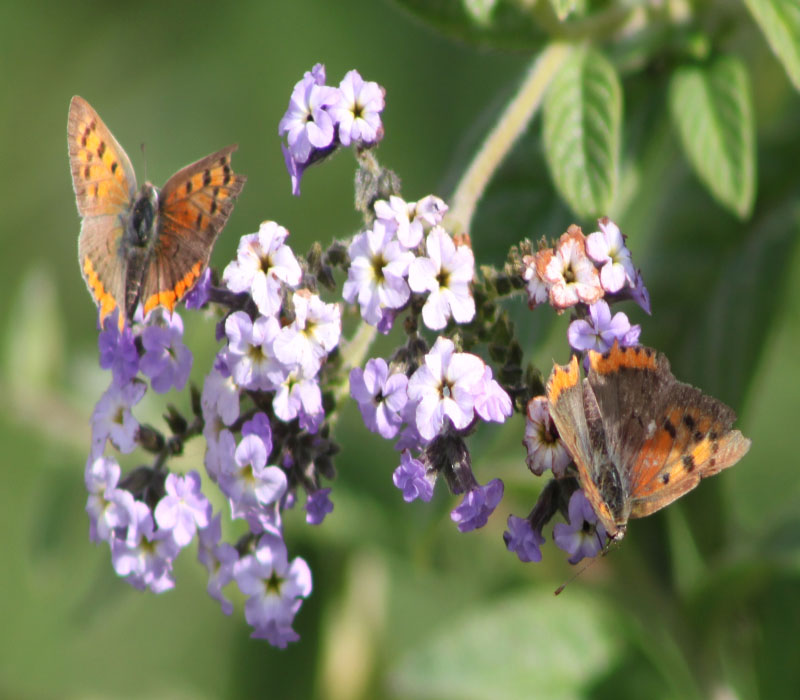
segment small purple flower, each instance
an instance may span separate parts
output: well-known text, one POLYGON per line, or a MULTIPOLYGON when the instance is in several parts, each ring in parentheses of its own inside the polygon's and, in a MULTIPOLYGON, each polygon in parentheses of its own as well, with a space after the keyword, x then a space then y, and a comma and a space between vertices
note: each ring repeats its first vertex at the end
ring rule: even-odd
POLYGON ((569 524, 563 523, 557 523, 554 527, 553 537, 557 546, 571 555, 568 560, 570 564, 575 564, 585 557, 594 557, 601 551, 606 541, 606 532, 589 502, 581 490, 577 490, 571 495, 568 508, 569 516, 569 524))
POLYGON ((85 485, 89 493, 86 506, 86 510, 90 520, 90 540, 94 542, 106 541, 110 542, 113 538, 124 535, 129 523, 134 501, 132 494, 128 491, 116 488, 122 471, 114 458, 99 457, 94 460, 91 456, 87 462, 85 473, 85 485))
POLYGON ((324 419, 324 412, 320 387, 316 378, 307 378, 301 368, 297 368, 287 373, 283 381, 277 386, 272 405, 276 416, 284 422, 289 422, 301 416, 301 423, 309 427, 309 432, 315 433, 321 425, 324 419))
POLYGON ((284 369, 273 353, 274 342, 280 331, 280 325, 276 317, 270 316, 260 316, 253 322, 245 311, 236 311, 226 318, 225 331, 229 342, 225 355, 234 382, 245 388, 269 391, 275 388, 275 375, 283 376, 284 369))
POLYGON ((507 523, 508 529, 504 532, 503 537, 508 551, 514 552, 522 562, 539 562, 542 558, 540 547, 546 541, 541 532, 533 529, 529 519, 509 515, 507 523))
POLYGON ((414 292, 420 293, 429 292, 422 310, 424 324, 433 331, 443 329, 451 315, 457 323, 467 323, 475 316, 475 305, 470 286, 474 273, 474 254, 467 244, 456 246, 449 234, 440 225, 431 229, 426 239, 426 247, 427 257, 418 257, 410 264, 408 280, 409 285, 414 292))
POLYGON ((128 324, 120 331, 115 318, 108 317, 104 324, 104 328, 98 337, 100 365, 104 369, 111 369, 114 383, 121 387, 135 378, 139 368, 139 357, 132 332, 128 324))
POLYGON ((383 131, 380 115, 384 108, 384 90, 376 82, 365 82, 356 70, 351 70, 346 74, 339 87, 340 97, 337 103, 330 108, 330 112, 338 127, 339 142, 344 146, 348 146, 352 143, 373 144, 382 139, 383 131))
POLYGON ((145 503, 136 500, 135 505, 134 521, 129 527, 129 535, 125 540, 119 539, 112 540, 112 563, 117 574, 125 578, 128 583, 140 590, 148 588, 155 593, 161 593, 175 586, 171 575, 172 563, 179 550, 174 540, 169 534, 155 531, 151 511, 145 503))
POLYGON ((355 236, 349 247, 350 265, 343 289, 343 298, 350 303, 359 302, 362 318, 371 325, 377 325, 382 319, 384 308, 398 309, 408 301, 411 292, 406 279, 409 267, 414 258, 414 254, 402 248, 391 232, 377 221, 373 228, 355 236))
POLYGON ((199 474, 194 470, 182 477, 173 473, 168 475, 165 482, 165 494, 157 504, 154 512, 155 520, 160 531, 170 532, 176 544, 182 548, 190 543, 197 529, 207 527, 212 511, 211 504, 201 490, 201 482, 199 474))
MULTIPOLYGON (((568 339, 571 347, 579 351, 595 350, 604 353, 612 347, 615 341, 622 341, 633 328, 624 312, 617 312, 612 318, 608 304, 603 299, 589 306, 589 320, 579 319, 571 322, 568 331, 568 339)), ((636 336, 638 340, 638 332, 636 336)))
POLYGON ((527 450, 526 461, 528 467, 535 475, 540 476, 545 470, 550 469, 556 478, 560 478, 571 461, 571 457, 559 439, 555 426, 549 413, 547 397, 539 396, 531 399, 527 404, 525 432, 523 443, 527 450))
POLYGON ((259 539, 256 551, 240 559, 234 567, 234 577, 241 591, 249 597, 245 604, 245 616, 247 621, 255 630, 254 634, 280 646, 295 638, 287 633, 304 599, 310 595, 312 588, 311 572, 305 561, 297 556, 290 564, 285 544, 279 536, 266 534, 259 539))
POLYGON ((451 518, 457 525, 460 532, 466 532, 483 527, 487 523, 490 516, 502 498, 504 489, 503 482, 499 479, 494 479, 483 486, 479 486, 467 491, 460 505, 451 511, 451 518))
POLYGON ((147 389, 145 383, 139 380, 134 380, 120 388, 114 382, 101 397, 96 405, 91 418, 92 430, 92 451, 96 454, 102 453, 106 440, 110 439, 121 453, 131 453, 136 446, 136 441, 139 425, 131 412, 131 407, 139 402, 147 389))
POLYGON ((321 488, 309 494, 304 508, 306 512, 306 523, 313 525, 318 525, 322 523, 328 513, 333 512, 334 506, 329 497, 332 488, 321 488))
POLYGON ((409 450, 402 450, 400 464, 393 473, 393 481, 396 487, 403 492, 403 499, 407 502, 411 502, 418 498, 426 502, 431 500, 433 493, 433 483, 426 478, 426 471, 422 462, 412 457, 409 450))
POLYGON ((483 420, 502 423, 513 414, 513 405, 511 399, 505 391, 492 376, 492 369, 485 365, 483 379, 475 387, 475 411, 483 420))
POLYGON ((474 418, 475 387, 482 381, 485 365, 478 356, 467 353, 456 353, 454 343, 441 335, 429 353, 425 355, 424 362, 409 379, 408 395, 412 402, 416 402, 415 421, 417 429, 422 437, 429 440, 434 438, 445 426, 448 418, 458 430, 466 428, 474 418))
POLYGON ((223 273, 223 281, 230 290, 237 293, 245 292, 250 293, 260 313, 266 316, 278 315, 282 302, 282 286, 296 287, 302 279, 302 271, 292 250, 285 242, 289 235, 288 230, 273 221, 266 221, 261 224, 258 233, 243 235, 239 242, 236 259, 227 265, 223 273))
POLYGON ((402 414, 408 400, 407 390, 408 378, 400 372, 390 374, 386 361, 381 358, 369 359, 364 369, 353 368, 350 373, 350 393, 358 404, 364 421, 367 428, 387 439, 391 439, 395 437, 403 421, 402 414))
POLYGON ((295 317, 290 325, 282 327, 274 340, 274 353, 278 360, 288 367, 299 365, 303 370, 305 376, 310 378, 314 376, 329 353, 338 345, 341 333, 341 312, 338 305, 323 302, 318 295, 302 290, 292 295, 295 317))
POLYGON ((332 144, 334 137, 334 122, 330 112, 339 102, 341 94, 338 89, 324 85, 325 75, 323 66, 317 64, 312 71, 305 74, 303 79, 295 85, 287 110, 279 124, 279 136, 286 137, 289 150, 293 158, 300 163, 307 163, 314 149, 324 149, 332 144))
POLYGON ((298 197, 301 195, 301 182, 305 169, 312 163, 300 163, 293 157, 291 151, 283 142, 281 145, 282 153, 284 157, 285 165, 289 174, 292 187, 292 195, 298 197))
POLYGON ((231 425, 238 419, 240 410, 239 389, 233 381, 229 371, 223 375, 216 363, 205 379, 201 396, 201 405, 204 419, 207 423, 217 416, 221 418, 224 425, 231 425))
POLYGON ((263 412, 257 412, 252 418, 243 424, 241 431, 242 437, 253 434, 261 438, 264 445, 267 456, 268 457, 272 451, 273 444, 272 437, 272 431, 268 416, 263 412))
POLYGON ((219 512, 209 523, 207 527, 198 530, 199 537, 198 550, 198 559, 207 569, 209 573, 209 580, 207 586, 207 591, 211 597, 220 602, 223 613, 229 616, 233 611, 233 603, 225 597, 222 590, 228 583, 232 581, 234 568, 239 559, 239 555, 235 547, 227 543, 219 543, 221 536, 221 516, 219 512))
POLYGON ((601 266, 600 273, 601 285, 606 292, 613 293, 620 291, 623 287, 634 283, 636 273, 631 260, 631 254, 625 245, 624 238, 617 225, 606 217, 597 221, 601 231, 589 234, 586 239, 586 252, 595 263, 601 266))
POLYGON ((279 500, 288 487, 285 472, 279 467, 267 465, 267 453, 263 440, 254 433, 243 437, 235 451, 233 463, 229 465, 228 469, 220 474, 219 480, 220 488, 230 500, 233 518, 247 518, 250 512, 279 500))
POLYGON ((203 433, 206 443, 206 451, 204 462, 208 476, 215 483, 219 482, 220 475, 232 468, 236 446, 235 439, 232 432, 225 427, 225 423, 216 415, 212 420, 206 419, 203 433))
POLYGON ((179 391, 183 389, 188 379, 192 364, 192 352, 182 343, 183 331, 183 324, 179 315, 174 311, 170 319, 163 315, 161 323, 147 325, 142 334, 142 343, 145 351, 140 364, 141 371, 151 379, 151 387, 158 393, 165 393, 173 387, 179 391))
POLYGON ((186 308, 192 310, 198 310, 204 308, 209 302, 212 279, 211 268, 207 267, 200 277, 188 293, 184 296, 184 303, 186 308))
POLYGON ((640 270, 637 271, 635 280, 630 291, 631 297, 648 315, 651 315, 651 306, 649 293, 644 284, 642 275, 640 270))

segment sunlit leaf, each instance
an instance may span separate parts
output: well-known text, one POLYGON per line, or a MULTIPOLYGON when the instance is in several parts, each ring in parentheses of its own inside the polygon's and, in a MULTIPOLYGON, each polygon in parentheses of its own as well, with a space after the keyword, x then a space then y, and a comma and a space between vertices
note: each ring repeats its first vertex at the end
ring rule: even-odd
POLYGON ((800 4, 795 0, 745 0, 746 5, 764 34, 771 48, 783 65, 790 79, 796 88, 800 90, 800 4))

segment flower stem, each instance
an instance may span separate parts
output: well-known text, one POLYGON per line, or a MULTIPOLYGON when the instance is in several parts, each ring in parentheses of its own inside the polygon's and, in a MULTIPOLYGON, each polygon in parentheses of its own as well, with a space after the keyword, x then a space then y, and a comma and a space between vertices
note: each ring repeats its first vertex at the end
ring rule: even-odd
POLYGON ((524 131, 538 110, 546 90, 554 76, 570 53, 572 46, 558 41, 547 46, 538 56, 530 67, 517 93, 509 103, 461 179, 451 199, 452 205, 445 219, 445 228, 452 233, 469 233, 473 216, 478 203, 492 177, 514 144, 524 131))
MULTIPOLYGON (((343 380, 334 390, 335 405, 339 406, 343 399, 349 396, 349 374, 351 369, 362 364, 375 337, 377 328, 362 321, 352 337, 341 349, 341 355, 343 359, 341 369, 343 380)), ((331 416, 330 422, 335 422, 335 417, 331 416)))

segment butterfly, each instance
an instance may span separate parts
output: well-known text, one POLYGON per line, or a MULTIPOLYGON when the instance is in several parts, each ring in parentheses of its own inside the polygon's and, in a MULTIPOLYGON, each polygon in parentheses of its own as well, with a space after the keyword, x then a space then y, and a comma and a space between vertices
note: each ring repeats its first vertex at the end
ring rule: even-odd
POLYGON ((547 382, 546 391, 550 413, 561 438, 576 465, 580 485, 611 540, 620 540, 624 536, 629 518, 643 517, 661 509, 696 487, 700 480, 734 465, 747 453, 751 443, 740 431, 730 429, 736 418, 732 408, 694 387, 675 380, 666 357, 652 349, 640 346, 621 348, 617 342, 607 353, 590 351, 588 377, 581 382, 577 356, 566 366, 555 365, 547 382))
POLYGON ((100 323, 117 308, 120 330, 142 301, 144 314, 160 305, 172 312, 177 302, 193 287, 207 266, 213 245, 229 216, 246 180, 245 176, 233 173, 229 162, 238 145, 231 145, 181 169, 171 177, 160 191, 147 181, 138 189, 130 159, 97 113, 84 98, 75 95, 70 102, 67 133, 73 185, 82 222, 78 246, 81 271, 100 312, 100 323))

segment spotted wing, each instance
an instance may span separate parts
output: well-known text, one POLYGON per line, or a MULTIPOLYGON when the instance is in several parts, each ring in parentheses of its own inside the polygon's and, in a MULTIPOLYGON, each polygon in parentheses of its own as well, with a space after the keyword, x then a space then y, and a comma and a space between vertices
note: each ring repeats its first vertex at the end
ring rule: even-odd
MULTIPOLYGON (((126 265, 121 245, 125 224, 136 190, 135 175, 129 158, 94 109, 82 97, 76 96, 71 99, 68 120, 68 149, 76 201, 82 222, 79 244, 79 261, 82 273, 89 289, 100 309, 101 321, 124 302, 126 265)), ((120 324, 125 322, 120 313, 120 324)))
POLYGON ((627 483, 631 505, 630 518, 644 517, 664 507, 697 486, 700 480, 734 464, 749 450, 750 440, 731 428, 735 420, 735 413, 725 404, 674 378, 665 355, 643 347, 620 348, 616 345, 606 354, 590 352, 589 382, 598 403, 612 457, 620 467, 622 478, 627 483))
POLYGON ((229 216, 246 180, 245 176, 233 173, 230 162, 237 145, 231 145, 184 168, 170 178, 160 193, 158 233, 153 255, 144 282, 143 298, 145 314, 160 304, 172 312, 175 305, 192 287, 207 266, 213 246, 229 216))
POLYGON ((548 380, 546 388, 550 414, 562 440, 576 465, 581 488, 610 537, 615 537, 618 531, 617 520, 601 487, 607 480, 609 468, 613 468, 608 462, 605 450, 605 439, 602 433, 602 425, 589 387, 581 381, 577 357, 573 356, 570 364, 565 366, 555 365, 548 380))

